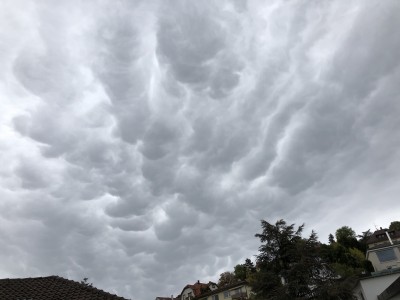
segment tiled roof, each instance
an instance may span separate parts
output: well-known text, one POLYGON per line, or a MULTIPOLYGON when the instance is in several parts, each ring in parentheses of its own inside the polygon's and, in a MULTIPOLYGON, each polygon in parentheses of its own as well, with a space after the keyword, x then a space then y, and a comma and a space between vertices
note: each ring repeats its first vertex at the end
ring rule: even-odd
POLYGON ((241 286, 248 284, 246 281, 238 281, 240 282, 233 283, 222 287, 208 292, 202 294, 196 297, 196 298, 200 298, 211 295, 217 294, 223 291, 226 291, 236 287, 241 286))
POLYGON ((128 300, 126 299, 106 292, 90 286, 56 276, 51 276, 47 277, 28 278, 18 279, 0 279, 0 300, 59 300, 63 299, 74 300, 128 300))
POLYGON ((202 283, 198 281, 194 284, 189 284, 184 287, 181 294, 183 293, 183 292, 186 288, 190 288, 193 290, 194 294, 195 298, 196 297, 207 291, 207 292, 210 290, 209 285, 210 284, 202 283))

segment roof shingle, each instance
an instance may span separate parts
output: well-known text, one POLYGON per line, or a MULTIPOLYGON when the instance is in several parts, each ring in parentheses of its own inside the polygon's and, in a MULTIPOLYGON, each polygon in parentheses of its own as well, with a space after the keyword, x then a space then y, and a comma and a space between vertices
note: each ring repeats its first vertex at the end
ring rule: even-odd
POLYGON ((90 286, 87 286, 78 282, 70 280, 57 276, 50 276, 48 277, 27 278, 17 279, 0 279, 0 299, 5 300, 58 300, 62 299, 75 300, 127 300, 127 299, 106 292, 90 286))

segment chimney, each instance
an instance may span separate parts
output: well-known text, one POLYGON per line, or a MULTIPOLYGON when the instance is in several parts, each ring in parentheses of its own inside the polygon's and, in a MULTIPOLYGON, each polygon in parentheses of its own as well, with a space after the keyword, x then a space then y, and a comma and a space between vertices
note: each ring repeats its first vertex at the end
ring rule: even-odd
POLYGON ((199 284, 200 282, 198 279, 197 283, 199 284))

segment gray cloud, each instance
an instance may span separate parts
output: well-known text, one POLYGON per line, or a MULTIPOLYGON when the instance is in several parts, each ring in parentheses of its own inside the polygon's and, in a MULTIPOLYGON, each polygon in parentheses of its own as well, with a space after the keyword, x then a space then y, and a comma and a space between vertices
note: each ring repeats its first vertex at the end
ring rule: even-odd
POLYGON ((179 293, 185 284, 199 280, 218 280, 218 275, 257 253, 258 243, 253 234, 260 231, 259 220, 284 218, 290 222, 306 223, 308 229, 316 229, 322 240, 342 225, 352 226, 357 232, 378 226, 386 226, 397 217, 400 137, 398 132, 400 108, 398 83, 400 79, 399 39, 394 28, 399 26, 398 1, 372 1, 360 3, 323 2, 313 5, 276 0, 267 4, 260 1, 215 1, 204 3, 181 1, 128 1, 85 3, 78 1, 29 3, 17 1, 0 3, 0 63, 0 164, 0 236, 2 277, 23 277, 55 274, 77 280, 87 277, 98 287, 134 299, 147 299, 179 293), (379 216, 371 207, 377 200, 380 204, 379 216))

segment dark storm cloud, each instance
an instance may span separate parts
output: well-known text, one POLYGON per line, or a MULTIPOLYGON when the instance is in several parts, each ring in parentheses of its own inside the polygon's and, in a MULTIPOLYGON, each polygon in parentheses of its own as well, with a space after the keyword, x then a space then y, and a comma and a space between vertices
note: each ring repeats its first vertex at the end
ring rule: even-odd
POLYGON ((0 83, 0 199, 0 236, 2 277, 23 277, 56 274, 78 280, 87 277, 97 286, 132 299, 147 299, 178 294, 184 285, 199 280, 217 280, 219 274, 257 253, 258 242, 254 237, 261 219, 272 221, 281 218, 317 229, 322 239, 341 225, 350 225, 358 232, 376 224, 383 227, 396 218, 400 160, 396 150, 400 147, 398 85, 400 79, 399 38, 394 29, 399 27, 398 3, 394 1, 372 1, 351 3, 327 2, 310 5, 305 2, 214 1, 205 3, 182 1, 127 1, 84 3, 79 1, 30 3, 5 1, 1 4, 0 83), (380 216, 368 208, 378 200, 381 204, 380 216))

